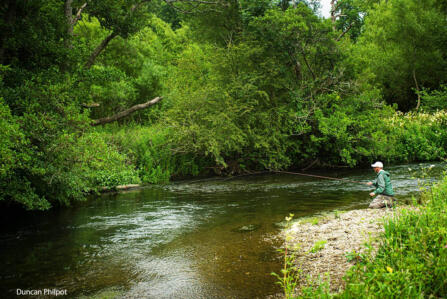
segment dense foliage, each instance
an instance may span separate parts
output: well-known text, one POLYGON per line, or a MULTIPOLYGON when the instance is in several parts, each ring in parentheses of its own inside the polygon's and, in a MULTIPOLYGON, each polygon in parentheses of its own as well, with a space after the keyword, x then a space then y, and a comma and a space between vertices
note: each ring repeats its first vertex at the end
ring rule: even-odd
POLYGON ((84 199, 87 193, 108 186, 131 183, 162 183, 174 178, 195 175, 228 174, 313 166, 328 167, 365 165, 378 158, 391 163, 407 161, 428 161, 446 157, 446 110, 447 46, 446 6, 443 1, 431 0, 343 0, 335 1, 337 17, 326 19, 318 15, 318 1, 222 0, 199 4, 193 1, 97 1, 59 0, 43 1, 9 0, 0 5, 0 125, 0 200, 5 203, 17 203, 29 209, 48 209, 51 205, 84 199), (162 95, 163 101, 103 127, 91 127, 91 121, 109 116, 162 95))

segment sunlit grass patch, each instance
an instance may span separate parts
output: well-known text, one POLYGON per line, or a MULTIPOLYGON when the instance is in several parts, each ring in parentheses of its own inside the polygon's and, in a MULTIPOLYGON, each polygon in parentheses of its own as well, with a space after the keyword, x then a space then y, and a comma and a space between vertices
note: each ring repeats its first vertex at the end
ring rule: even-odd
POLYGON ((326 244, 327 244, 327 240, 318 240, 320 241, 316 241, 314 245, 310 250, 311 253, 316 253, 320 251, 325 248, 326 244))

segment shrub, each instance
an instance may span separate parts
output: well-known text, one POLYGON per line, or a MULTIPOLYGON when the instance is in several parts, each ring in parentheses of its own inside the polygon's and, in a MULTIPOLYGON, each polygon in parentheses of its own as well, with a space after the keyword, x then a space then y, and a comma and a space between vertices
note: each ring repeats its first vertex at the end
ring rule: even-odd
POLYGON ((425 112, 434 112, 440 110, 446 110, 447 108, 447 85, 441 85, 439 89, 430 91, 428 90, 423 90, 421 93, 421 109, 425 112))
POLYGON ((132 126, 128 128, 122 128, 115 126, 110 126, 103 129, 99 129, 102 135, 106 139, 111 143, 116 145, 120 151, 128 156, 135 168, 142 182, 147 183, 165 183, 169 181, 171 177, 178 177, 192 175, 198 175, 206 164, 203 158, 198 157, 186 152, 180 152, 175 142, 174 135, 171 128, 159 126, 148 127, 132 126))
POLYGON ((388 143, 394 150, 390 152, 381 154, 386 158, 384 160, 399 162, 426 161, 438 160, 446 157, 447 153, 445 149, 447 144, 447 113, 443 110, 432 114, 424 113, 408 113, 406 114, 398 113, 387 119, 387 136, 383 142, 388 143))

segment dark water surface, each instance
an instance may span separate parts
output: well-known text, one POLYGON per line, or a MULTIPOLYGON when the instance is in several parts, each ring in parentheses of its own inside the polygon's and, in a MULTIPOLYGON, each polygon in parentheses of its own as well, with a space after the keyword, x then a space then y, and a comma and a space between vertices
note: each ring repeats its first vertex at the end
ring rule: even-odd
MULTIPOLYGON (((263 298, 279 291, 271 272, 279 272, 280 262, 277 251, 278 241, 275 237, 279 229, 277 224, 289 213, 294 213, 297 218, 336 209, 343 210, 367 207, 369 201, 368 193, 371 188, 358 184, 281 174, 239 177, 229 180, 211 180, 182 182, 163 186, 155 186, 120 194, 100 196, 71 208, 60 209, 44 213, 23 213, 16 215, 3 215, 0 237, 0 298, 14 297, 17 289, 25 290, 51 288, 66 289, 70 297, 92 296, 138 298, 263 298)), ((399 199, 408 199, 420 189, 414 175, 421 177, 424 169, 428 169, 431 164, 413 164, 388 167, 399 199)), ((366 181, 375 177, 371 169, 312 173, 361 181, 366 181)), ((435 164, 425 177, 430 180, 437 179, 445 168, 442 164, 435 164)))

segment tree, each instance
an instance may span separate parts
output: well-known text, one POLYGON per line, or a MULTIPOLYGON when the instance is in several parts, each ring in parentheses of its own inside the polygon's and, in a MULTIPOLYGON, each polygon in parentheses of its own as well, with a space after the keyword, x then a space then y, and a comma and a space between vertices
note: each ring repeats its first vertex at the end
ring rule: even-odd
MULTIPOLYGON (((28 70, 46 69, 54 65, 63 65, 69 58, 69 52, 64 46, 64 40, 66 40, 67 33, 66 21, 60 0, 51 0, 47 1, 39 0, 34 1, 18 0, 3 1, 0 5, 0 64, 15 66, 28 70)), ((18 81, 16 77, 4 78, 8 81, 18 81)))
MULTIPOLYGON (((93 1, 88 4, 86 11, 89 15, 97 18, 103 28, 108 30, 109 34, 100 42, 90 55, 84 67, 89 68, 94 64, 99 54, 107 47, 111 40, 119 36, 125 39, 129 36, 137 32, 148 25, 149 12, 159 10, 160 5, 159 1, 143 0, 134 0, 130 1, 124 0, 106 0, 102 1, 93 1)), ((168 5, 174 9, 184 14, 213 14, 217 13, 220 14, 227 11, 226 7, 231 7, 237 0, 217 0, 213 1, 191 0, 162 0, 168 5)))
POLYGON ((330 5, 331 3, 330 17, 334 31, 339 29, 340 33, 337 38, 337 42, 348 33, 352 41, 356 41, 361 32, 364 22, 364 18, 368 15, 368 11, 372 8, 374 4, 381 0, 331 0, 330 5))
POLYGON ((370 82, 381 87, 388 103, 397 103, 402 110, 408 110, 412 108, 418 108, 420 104, 419 91, 422 87, 431 88, 436 88, 447 79, 447 58, 445 54, 445 47, 447 40, 447 20, 446 15, 435 0, 391 0, 380 2, 366 17, 364 31, 356 47, 356 56, 360 77, 369 78, 370 82), (367 73, 372 73, 372 77, 367 73))
POLYGON ((255 38, 257 43, 261 43, 265 51, 264 56, 278 59, 277 63, 289 66, 287 74, 279 74, 278 80, 284 80, 280 77, 292 76, 293 80, 298 83, 301 88, 307 92, 306 96, 312 96, 320 87, 329 88, 336 83, 332 75, 337 61, 340 56, 335 40, 336 33, 333 33, 328 22, 319 18, 313 11, 303 4, 299 4, 296 8, 289 8, 286 12, 281 12, 277 10, 270 10, 265 16, 255 19, 250 25, 251 36, 255 38))
POLYGON ((73 35, 73 29, 77 22, 80 20, 83 9, 87 6, 87 2, 84 2, 77 10, 74 16, 73 14, 73 10, 72 3, 73 5, 73 0, 65 0, 65 4, 64 9, 65 15, 67 22, 67 28, 68 26, 67 32, 70 37, 73 35))
POLYGON ((166 113, 166 123, 173 127, 177 135, 179 151, 191 153, 195 156, 203 156, 214 159, 217 173, 243 171, 243 169, 280 169, 295 163, 299 165, 316 160, 312 151, 317 152, 305 136, 314 129, 318 131, 314 114, 318 101, 322 94, 340 91, 344 78, 340 73, 339 62, 342 55, 338 48, 340 44, 335 41, 336 34, 332 30, 330 21, 318 17, 310 8, 302 3, 284 10, 274 7, 251 19, 236 42, 225 45, 194 44, 188 47, 177 61, 178 65, 172 75, 170 92, 167 97, 172 105, 166 113))
POLYGON ((123 0, 119 1, 109 0, 104 1, 94 1, 89 4, 87 12, 98 19, 102 27, 110 31, 110 32, 91 53, 85 65, 88 69, 94 64, 97 57, 107 46, 111 40, 118 36, 125 38, 141 29, 146 24, 147 12, 145 9, 150 1, 148 0, 141 0, 127 1, 123 0))

